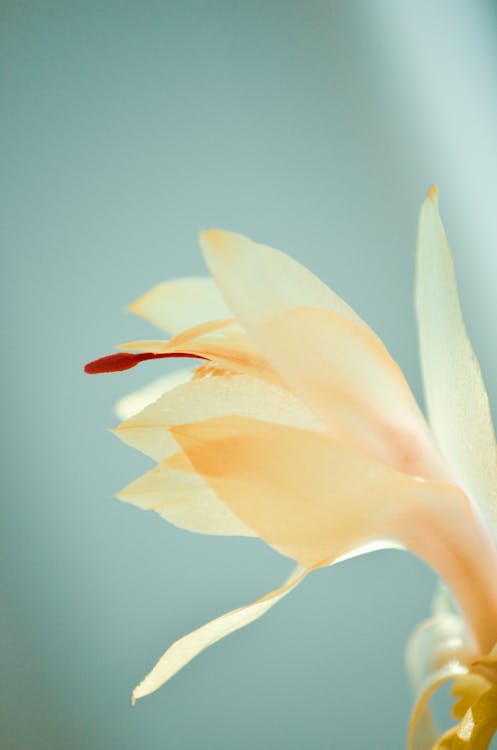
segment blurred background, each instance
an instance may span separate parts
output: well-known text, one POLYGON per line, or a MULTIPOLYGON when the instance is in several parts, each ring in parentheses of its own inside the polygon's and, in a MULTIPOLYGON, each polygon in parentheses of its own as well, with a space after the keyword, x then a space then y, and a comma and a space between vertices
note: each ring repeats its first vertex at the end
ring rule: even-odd
POLYGON ((413 627, 428 614, 435 576, 408 553, 385 552, 356 559, 314 575, 260 621, 208 650, 160 691, 130 708, 130 691, 173 640, 215 616, 266 593, 284 579, 292 564, 256 540, 196 536, 167 525, 161 518, 113 500, 114 493, 151 466, 146 458, 119 443, 106 429, 114 425, 113 403, 174 365, 148 363, 132 372, 97 378, 84 377, 81 365, 125 340, 155 337, 154 329, 125 311, 125 305, 162 279, 204 272, 196 232, 211 226, 225 227, 289 251, 330 284, 379 332, 422 400, 412 299, 417 212, 426 190, 433 181, 440 185, 442 210, 452 244, 467 322, 486 377, 493 405, 497 399, 495 329, 497 122, 497 7, 488 0, 355 0, 113 1, 0 0, 2 134, 3 284, 3 493, 0 747, 7 750, 300 749, 402 748, 412 699, 403 665, 405 641, 413 627))

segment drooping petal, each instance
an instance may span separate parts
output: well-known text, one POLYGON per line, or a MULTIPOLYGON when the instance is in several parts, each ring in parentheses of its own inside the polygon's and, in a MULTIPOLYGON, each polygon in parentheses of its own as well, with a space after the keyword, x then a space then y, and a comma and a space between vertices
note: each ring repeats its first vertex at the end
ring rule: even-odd
POLYGON ((332 311, 352 321, 361 328, 375 336, 365 322, 336 294, 306 268, 284 253, 268 246, 256 243, 241 235, 220 230, 210 230, 200 234, 201 245, 208 266, 230 309, 249 332, 256 325, 290 307, 298 306, 321 307, 332 311))
POLYGON ((204 650, 226 636, 257 620, 299 584, 310 571, 299 566, 288 579, 285 584, 252 603, 234 610, 217 618, 175 642, 159 660, 153 669, 133 691, 133 703, 138 699, 155 691, 194 658, 204 650))
POLYGON ((169 522, 180 528, 193 532, 206 534, 245 536, 255 536, 254 532, 245 525, 216 495, 200 476, 193 471, 183 471, 160 464, 130 484, 116 495, 122 501, 130 503, 144 510, 154 510, 169 522))
MULTIPOLYGON (((416 510, 419 502, 428 507, 436 506, 437 497, 452 492, 441 483, 430 483, 406 476, 370 459, 362 453, 323 434, 242 417, 226 417, 171 428, 172 433, 196 470, 235 514, 269 544, 304 565, 329 562, 363 545, 382 539, 403 540, 399 534, 390 535, 392 519, 416 510)), ((406 528, 411 529, 413 525, 410 519, 406 528)))
POLYGON ((211 418, 232 415, 251 417, 312 430, 323 430, 322 425, 300 400, 284 389, 251 376, 236 375, 216 376, 200 380, 193 380, 167 392, 147 408, 120 425, 114 432, 121 439, 157 461, 161 461, 178 450, 178 446, 168 429, 173 426, 186 423, 203 421, 211 418))
POLYGON ((142 317, 171 335, 206 321, 231 316, 222 296, 212 278, 195 276, 173 279, 159 284, 133 302, 128 309, 134 313, 142 317))
POLYGON ((152 381, 144 387, 125 396, 117 402, 114 408, 115 412, 119 419, 123 420, 127 420, 139 413, 148 406, 154 402, 163 394, 190 380, 194 372, 192 368, 181 368, 152 381))
POLYGON ((460 307, 454 270, 447 238, 439 215, 436 189, 431 190, 421 209, 418 240, 416 299, 423 377, 430 422, 440 447, 453 468, 457 479, 479 506, 495 538, 497 538, 497 450, 489 403, 479 364, 467 334, 460 307))

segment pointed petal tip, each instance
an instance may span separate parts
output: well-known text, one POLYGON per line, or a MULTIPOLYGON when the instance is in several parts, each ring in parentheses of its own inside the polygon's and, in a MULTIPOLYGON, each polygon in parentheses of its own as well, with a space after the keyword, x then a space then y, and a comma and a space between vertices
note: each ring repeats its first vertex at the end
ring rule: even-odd
POLYGON ((127 311, 140 316, 140 312, 143 300, 146 294, 140 296, 127 305, 126 308, 127 311))
POLYGON ((232 256, 234 250, 238 247, 239 241, 245 239, 242 235, 222 229, 214 229, 205 230, 199 233, 200 246, 207 261, 211 260, 217 257, 221 257, 225 260, 232 256))
POLYGON ((429 189, 427 195, 427 197, 434 206, 436 207, 438 206, 439 192, 437 184, 433 184, 429 189))

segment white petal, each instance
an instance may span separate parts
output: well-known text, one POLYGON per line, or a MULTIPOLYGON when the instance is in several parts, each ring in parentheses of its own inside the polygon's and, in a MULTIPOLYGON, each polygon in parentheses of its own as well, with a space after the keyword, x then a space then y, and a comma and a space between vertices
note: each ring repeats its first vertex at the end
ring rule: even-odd
POLYGON ((195 533, 240 536, 255 536, 254 532, 245 525, 215 494, 200 476, 193 471, 179 471, 162 464, 160 464, 130 484, 116 495, 121 500, 132 504, 144 510, 153 510, 175 526, 195 533))
POLYGON ((165 393, 190 380, 193 374, 193 367, 176 370, 151 382, 144 387, 127 395, 118 401, 115 406, 115 412, 119 419, 123 421, 129 419, 137 414, 154 402, 165 393))
POLYGON ((129 310, 147 320, 172 335, 183 330, 212 319, 230 317, 229 310, 211 277, 184 277, 164 282, 156 286, 136 300, 129 306, 129 310))
POLYGON ((440 448, 451 465, 456 478, 478 505, 496 538, 497 534, 497 454, 494 431, 488 399, 479 364, 467 334, 460 307, 452 259, 444 229, 439 214, 436 190, 432 189, 421 210, 418 240, 416 299, 423 375, 429 418, 440 448))
POLYGON ((178 450, 177 444, 169 431, 170 426, 205 420, 226 415, 234 415, 251 417, 312 430, 322 430, 321 424, 301 401, 284 389, 250 376, 240 375, 228 375, 190 381, 166 393, 140 413, 120 425, 114 432, 124 442, 136 448, 157 461, 161 461, 178 450))
POLYGON ((202 233, 200 239, 206 261, 229 307, 243 325, 249 320, 252 326, 290 307, 299 306, 321 307, 332 311, 350 320, 363 329, 375 336, 369 327, 351 307, 305 267, 281 251, 252 241, 242 235, 220 230, 210 230, 202 233))
POLYGON ((298 566, 285 584, 281 587, 252 603, 243 607, 236 609, 213 620, 175 642, 160 659, 153 669, 135 689, 133 695, 132 702, 155 691, 194 658, 204 650, 226 636, 257 620, 299 584, 309 571, 298 566))

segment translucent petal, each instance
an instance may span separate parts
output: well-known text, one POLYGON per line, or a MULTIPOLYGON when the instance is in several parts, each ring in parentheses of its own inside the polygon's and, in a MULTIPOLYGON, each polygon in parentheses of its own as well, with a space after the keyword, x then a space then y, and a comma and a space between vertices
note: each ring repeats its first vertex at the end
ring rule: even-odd
POLYGON ((479 365, 466 331, 459 302, 454 269, 446 236, 439 214, 436 191, 432 190, 422 206, 420 218, 418 240, 416 299, 424 385, 430 422, 440 447, 452 466, 458 480, 480 508, 493 534, 497 539, 497 451, 489 404, 479 365))
POLYGON ((201 652, 221 639, 258 619, 299 584, 309 571, 298 567, 284 585, 252 603, 232 611, 217 618, 175 642, 160 659, 153 669, 133 691, 133 703, 139 698, 143 697, 155 691, 201 652))
POLYGON ((156 286, 133 302, 129 307, 130 311, 144 318, 158 327, 172 335, 205 321, 220 318, 231 317, 224 300, 212 278, 208 277, 184 277, 164 282, 156 286))
POLYGON ((247 321, 251 327, 289 307, 298 306, 311 306, 326 308, 352 321, 364 330, 375 335, 367 325, 343 300, 307 269, 284 253, 268 246, 256 243, 241 235, 220 230, 210 230, 200 234, 201 244, 207 264, 229 307, 245 328, 247 321))
POLYGON ((439 614, 422 623, 414 632, 409 641, 406 658, 407 667, 416 698, 416 704, 410 720, 408 740, 408 750, 430 750, 439 734, 430 709, 429 700, 439 687, 446 682, 467 673, 466 663, 470 658, 470 644, 461 618, 451 614, 439 614))
POLYGON ((443 506, 454 489, 439 483, 426 482, 403 475, 320 433, 239 417, 226 417, 172 428, 173 434, 196 470, 235 514, 269 544, 304 565, 324 564, 371 542, 386 539, 403 542, 401 530, 410 535, 413 541, 417 532, 428 546, 425 525, 418 533, 413 519, 419 505, 423 520, 429 521, 431 512, 438 512, 437 502, 440 498, 443 506), (395 537, 391 532, 398 520, 395 537), (403 528, 401 519, 404 515, 407 519, 403 528))
MULTIPOLYGON (((211 335, 205 335, 205 327, 191 329, 182 333, 170 340, 144 340, 127 342, 118 346, 120 350, 128 352, 144 352, 173 357, 192 356, 202 358, 215 363, 233 372, 246 372, 269 380, 280 381, 271 365, 245 333, 238 328, 230 327, 223 331, 221 324, 217 322, 217 330, 213 330, 211 335)), ((227 326, 232 321, 223 321, 227 326)))
POLYGON ((118 427, 114 432, 124 442, 136 448, 158 462, 177 451, 178 445, 168 430, 171 426, 191 422, 196 422, 226 415, 246 416, 284 424, 319 430, 323 429, 321 424, 300 400, 284 389, 247 375, 222 375, 199 380, 193 380, 167 392, 151 405, 118 427))
POLYGON ((289 385, 319 416, 325 418, 329 428, 337 438, 354 443, 359 439, 373 456, 409 473, 446 476, 423 419, 402 374, 377 336, 343 301, 308 271, 282 253, 234 234, 213 230, 202 235, 202 244, 209 267, 234 314, 255 344, 289 385))
POLYGON ((192 471, 180 471, 160 464, 130 484, 117 494, 118 498, 145 510, 154 510, 169 522, 180 528, 203 534, 254 536, 254 532, 235 516, 232 512, 215 494, 199 475, 192 471))
POLYGON ((366 333, 352 322, 330 311, 317 308, 295 308, 287 310, 255 327, 254 331, 257 341, 293 391, 297 394, 325 421, 331 433, 340 439, 361 446, 376 458, 407 473, 425 476, 443 476, 445 472, 424 420, 401 371, 379 339, 366 333))
POLYGON ((149 405, 156 401, 160 396, 182 384, 191 380, 193 373, 193 367, 178 369, 150 382, 144 387, 125 396, 116 403, 115 408, 116 415, 123 421, 129 419, 139 413, 149 405))

